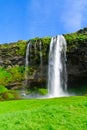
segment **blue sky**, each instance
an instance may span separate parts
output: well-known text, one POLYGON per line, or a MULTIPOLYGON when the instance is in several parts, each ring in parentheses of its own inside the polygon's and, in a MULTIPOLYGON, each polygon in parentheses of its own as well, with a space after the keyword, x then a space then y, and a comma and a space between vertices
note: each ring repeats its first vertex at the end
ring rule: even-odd
POLYGON ((0 0, 0 43, 4 43, 11 42, 19 40, 27 40, 36 37, 55 36, 55 35, 73 32, 77 31, 79 29, 87 26, 87 0, 0 0))

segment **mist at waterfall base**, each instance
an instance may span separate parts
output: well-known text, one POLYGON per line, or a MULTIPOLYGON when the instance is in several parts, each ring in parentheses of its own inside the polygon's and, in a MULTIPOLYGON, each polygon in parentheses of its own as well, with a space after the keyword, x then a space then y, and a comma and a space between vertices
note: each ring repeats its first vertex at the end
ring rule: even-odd
MULTIPOLYGON (((26 98, 47 98, 60 97, 69 96, 68 92, 67 91, 67 77, 66 62, 67 58, 66 60, 66 49, 67 47, 65 38, 61 35, 57 35, 59 36, 53 37, 51 39, 49 52, 48 71, 48 81, 47 86, 48 94, 44 96, 42 96, 38 94, 32 93, 34 94, 26 94, 26 87, 28 78, 28 74, 27 71, 29 66, 29 62, 28 58, 30 53, 29 54, 30 50, 31 44, 30 41, 27 46, 26 52, 26 56, 25 71, 25 88, 23 88, 23 90, 21 94, 23 96, 26 98)), ((41 40, 39 45, 40 47, 40 62, 41 70, 42 68, 43 61, 42 58, 42 51, 41 40)), ((42 74, 42 70, 41 71, 41 76, 42 74)))

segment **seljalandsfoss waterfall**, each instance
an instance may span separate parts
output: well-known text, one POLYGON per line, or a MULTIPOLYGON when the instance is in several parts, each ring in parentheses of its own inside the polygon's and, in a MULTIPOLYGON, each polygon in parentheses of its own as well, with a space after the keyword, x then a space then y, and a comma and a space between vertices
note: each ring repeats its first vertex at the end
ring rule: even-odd
MULTIPOLYGON (((66 49, 67 47, 65 38, 61 35, 57 35, 59 36, 53 37, 52 36, 51 40, 49 48, 48 66, 48 71, 47 88, 48 94, 43 97, 42 95, 42 98, 49 98, 56 97, 67 96, 67 79, 66 62, 66 49)), ((25 68, 25 89, 23 90, 26 90, 27 86, 26 88, 27 84, 29 87, 28 80, 28 76, 29 78, 28 71, 30 61, 29 60, 30 52, 32 44, 30 41, 27 45, 26 53, 25 68)), ((42 50, 43 50, 41 41, 39 42, 39 46, 40 56, 39 54, 40 60, 39 58, 40 62, 41 73, 40 75, 42 79, 43 71, 42 73, 43 65, 42 50)), ((36 49, 37 49, 35 44, 35 56, 36 54, 36 49)), ((35 97, 33 94, 33 96, 31 95, 29 96, 28 94, 28 97, 35 97)), ((38 95, 38 98, 41 98, 41 95, 38 95)), ((25 93, 24 95, 26 95, 25 93)), ((37 96, 36 97, 37 99, 37 96)))
POLYGON ((67 78, 66 63, 66 42, 63 36, 61 35, 59 35, 55 37, 52 37, 50 45, 49 55, 48 70, 48 93, 49 97, 56 97, 65 96, 67 91, 67 78))

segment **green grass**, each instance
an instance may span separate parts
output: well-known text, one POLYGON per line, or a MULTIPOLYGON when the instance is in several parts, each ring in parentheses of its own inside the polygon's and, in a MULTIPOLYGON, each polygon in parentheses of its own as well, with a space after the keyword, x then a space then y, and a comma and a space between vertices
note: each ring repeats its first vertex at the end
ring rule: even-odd
POLYGON ((67 97, 63 98, 47 99, 38 99, 24 100, 20 100, 10 101, 0 102, 0 130, 87 130, 87 97, 83 96, 78 96, 76 97, 67 97))

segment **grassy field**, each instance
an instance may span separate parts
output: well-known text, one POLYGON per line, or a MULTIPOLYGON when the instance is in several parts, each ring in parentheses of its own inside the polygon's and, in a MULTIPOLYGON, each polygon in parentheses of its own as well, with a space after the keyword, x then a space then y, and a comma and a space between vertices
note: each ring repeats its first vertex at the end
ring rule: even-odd
POLYGON ((51 99, 38 99, 22 100, 8 101, 0 102, 0 130, 87 130, 87 97, 85 96, 80 96, 74 97, 74 96, 72 97, 57 98, 51 99))

